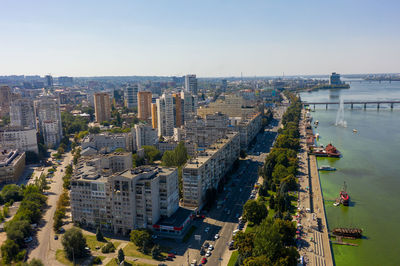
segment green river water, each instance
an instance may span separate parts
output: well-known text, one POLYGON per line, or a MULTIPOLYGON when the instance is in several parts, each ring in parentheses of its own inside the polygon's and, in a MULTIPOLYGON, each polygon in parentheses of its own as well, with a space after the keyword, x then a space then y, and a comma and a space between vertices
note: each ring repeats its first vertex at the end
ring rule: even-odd
MULTIPOLYGON (((367 110, 345 108, 345 120, 347 124, 347 128, 335 126, 337 111, 337 106, 325 110, 325 106, 311 113, 314 120, 319 120, 319 126, 314 130, 320 134, 319 144, 325 145, 331 142, 342 153, 343 157, 338 159, 328 158, 318 158, 318 165, 329 165, 338 169, 334 172, 320 172, 320 176, 323 193, 328 224, 330 230, 336 227, 357 227, 363 229, 364 238, 360 240, 344 240, 360 245, 356 247, 352 246, 332 245, 336 265, 400 265, 400 150, 400 105, 392 110, 388 108, 367 108, 367 110), (332 204, 343 186, 344 180, 347 184, 347 190, 350 196, 351 203, 349 207, 336 207, 332 204), (358 133, 353 133, 353 129, 357 129, 358 133)), ((334 91, 321 91, 301 94, 303 101, 338 101, 338 97, 355 100, 400 99, 400 83, 390 84, 380 84, 376 82, 353 84, 350 90, 334 91)))

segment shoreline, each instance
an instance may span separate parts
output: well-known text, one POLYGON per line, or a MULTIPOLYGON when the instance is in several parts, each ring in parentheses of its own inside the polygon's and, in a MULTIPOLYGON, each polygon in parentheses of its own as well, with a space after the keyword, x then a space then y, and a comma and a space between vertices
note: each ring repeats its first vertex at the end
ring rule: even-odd
POLYGON ((318 163, 315 155, 308 155, 307 141, 305 111, 303 108, 300 124, 301 146, 301 151, 299 154, 299 183, 300 187, 299 192, 299 207, 298 205, 299 215, 298 222, 302 225, 303 229, 302 238, 305 242, 299 249, 300 254, 304 259, 306 265, 334 265, 333 255, 330 240, 322 190, 318 170, 318 163))

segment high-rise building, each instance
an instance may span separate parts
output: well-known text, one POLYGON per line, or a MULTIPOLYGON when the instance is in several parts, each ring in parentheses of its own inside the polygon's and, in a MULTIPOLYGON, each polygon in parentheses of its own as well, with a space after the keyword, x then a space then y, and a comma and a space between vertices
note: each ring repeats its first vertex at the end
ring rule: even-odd
POLYGON ((197 96, 195 95, 193 95, 189 92, 181 91, 181 95, 180 96, 183 106, 182 110, 183 114, 183 123, 191 119, 196 115, 198 103, 197 96))
POLYGON ((96 122, 110 121, 111 119, 111 108, 110 97, 108 93, 95 93, 94 96, 94 100, 95 112, 96 122))
POLYGON ((136 139, 136 148, 139 149, 143 146, 152 146, 156 144, 158 140, 157 134, 157 130, 148 125, 142 124, 136 124, 134 128, 132 128, 132 136, 133 135, 135 135, 136 139), (134 134, 133 132, 134 130, 135 132, 134 134))
POLYGON ((1 86, 0 89, 0 115, 3 116, 9 113, 9 110, 11 98, 11 88, 7 86, 1 86))
POLYGON ((224 93, 226 91, 227 87, 227 80, 226 79, 222 79, 221 89, 224 93))
POLYGON ((155 130, 156 129, 158 128, 157 121, 157 105, 156 103, 152 103, 151 106, 151 112, 152 122, 152 126, 155 130))
POLYGON ((189 74, 185 76, 185 90, 192 93, 193 95, 197 95, 197 79, 195 74, 189 74))
POLYGON ((33 129, 31 128, 36 128, 35 120, 34 107, 32 99, 28 99, 24 98, 26 99, 17 99, 12 102, 10 108, 10 122, 11 126, 15 126, 33 129))
POLYGON ((182 109, 182 101, 180 95, 181 94, 173 94, 174 106, 175 114, 175 127, 180 127, 183 125, 184 117, 184 113, 182 109))
POLYGON ((139 85, 135 84, 127 87, 126 86, 125 93, 125 106, 128 108, 133 108, 138 106, 137 96, 138 94, 138 86, 139 85))
POLYGON ((45 78, 45 86, 48 87, 52 87, 53 85, 53 77, 50 75, 46 75, 45 78))
POLYGON ((142 92, 138 92, 137 96, 138 104, 138 118, 149 122, 151 118, 151 111, 152 97, 152 93, 148 91, 140 91, 142 92))
POLYGON ((59 98, 49 97, 42 97, 42 98, 34 102, 35 108, 35 112, 38 119, 38 127, 39 131, 43 136, 45 145, 48 147, 56 147, 60 142, 62 138, 62 129, 60 107, 59 98))
POLYGON ((174 132, 175 123, 175 119, 174 100, 171 94, 163 94, 160 98, 156 100, 157 108, 157 120, 158 132, 158 136, 173 136, 174 132))

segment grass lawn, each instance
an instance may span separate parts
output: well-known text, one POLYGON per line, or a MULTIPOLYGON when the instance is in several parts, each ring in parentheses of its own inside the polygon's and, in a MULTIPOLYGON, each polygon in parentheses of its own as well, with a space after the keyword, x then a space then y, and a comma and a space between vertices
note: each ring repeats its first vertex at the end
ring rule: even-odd
POLYGON ((191 236, 197 228, 196 226, 192 226, 186 234, 183 239, 183 242, 187 242, 190 238, 191 236))
MULTIPOLYGON (((153 266, 157 264, 138 263, 138 262, 129 261, 125 261, 125 265, 140 266, 153 266)), ((118 262, 117 264, 117 259, 113 259, 111 260, 110 261, 110 262, 105 265, 107 266, 119 266, 118 262)))
MULTIPOLYGON (((64 251, 65 250, 59 249, 56 252, 56 260, 65 265, 72 266, 73 266, 73 262, 68 259, 65 255, 66 255, 64 251)), ((76 259, 76 265, 82 265, 85 260, 83 259, 76 259)))
POLYGON ((105 237, 105 241, 104 242, 98 241, 97 240, 95 235, 84 235, 84 236, 86 239, 87 246, 93 251, 96 250, 97 245, 99 247, 100 247, 99 251, 103 245, 104 246, 107 242, 111 241, 114 245, 117 250, 118 246, 122 243, 119 241, 114 241, 111 239, 107 237, 105 237))
POLYGON ((134 243, 130 242, 130 243, 126 245, 124 249, 123 249, 125 256, 141 258, 150 259, 152 259, 151 255, 147 255, 140 252, 137 247, 134 243))
POLYGON ((234 266, 237 260, 239 255, 238 251, 234 251, 232 254, 228 263, 228 266, 234 266))

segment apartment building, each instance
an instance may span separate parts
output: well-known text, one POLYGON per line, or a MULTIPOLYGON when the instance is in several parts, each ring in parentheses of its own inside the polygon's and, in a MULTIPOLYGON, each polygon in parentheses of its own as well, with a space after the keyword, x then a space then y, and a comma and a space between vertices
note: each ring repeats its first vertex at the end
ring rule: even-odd
POLYGON ((252 113, 243 118, 236 118, 238 119, 232 118, 230 119, 231 129, 235 130, 240 132, 240 137, 241 149, 246 150, 251 141, 253 140, 260 131, 262 126, 262 120, 261 113, 257 112, 258 113, 252 113))
POLYGON ((168 217, 174 214, 179 207, 178 178, 177 169, 173 168, 146 166, 142 166, 136 168, 109 175, 96 175, 74 174, 71 183, 71 199, 72 217, 73 221, 88 226, 95 228, 100 226, 117 234, 127 234, 131 230, 139 228, 151 228, 162 217, 168 217))
POLYGON ((36 128, 36 119, 34 111, 34 105, 32 99, 21 98, 13 101, 10 106, 10 125, 19 127, 28 128, 33 129, 31 128, 36 128))
POLYGON ((197 83, 197 79, 195 74, 187 74, 185 77, 185 90, 195 95, 197 95, 198 90, 197 83))
POLYGON ((137 99, 138 93, 138 86, 136 83, 125 88, 124 95, 125 101, 125 105, 127 108, 131 108, 138 107, 138 97, 137 99))
POLYGON ((188 161, 183 168, 183 205, 198 210, 202 208, 206 202, 205 196, 208 189, 217 188, 220 181, 229 171, 240 154, 240 136, 238 132, 229 132, 225 137, 220 139, 215 143, 203 151, 197 154, 198 155, 188 161))
POLYGON ((175 110, 174 99, 171 94, 163 94, 160 98, 156 100, 157 110, 157 120, 158 132, 158 136, 173 136, 173 132, 175 125, 175 110))
POLYGON ((80 169, 81 166, 89 166, 94 168, 92 169, 97 169, 108 170, 113 173, 123 171, 132 168, 132 152, 114 152, 107 154, 98 154, 94 155, 84 156, 79 159, 77 164, 76 169, 80 169))
POLYGON ((44 142, 47 147, 57 147, 63 137, 62 132, 61 116, 59 99, 54 97, 42 97, 42 98, 34 102, 35 112, 38 119, 38 128, 44 139, 44 142))
POLYGON ((1 150, 0 153, 0 183, 12 183, 17 182, 22 173, 23 173, 25 165, 25 152, 20 152, 17 150, 1 150))
POLYGON ((142 124, 136 124, 134 128, 130 129, 132 130, 132 135, 135 136, 136 146, 135 144, 136 150, 143 148, 141 147, 147 145, 151 146, 155 145, 158 141, 157 130, 153 129, 150 125, 142 124))
POLYGON ((86 149, 86 148, 90 147, 102 153, 107 153, 112 152, 119 148, 121 148, 127 151, 133 151, 133 140, 132 133, 118 133, 114 134, 107 132, 96 134, 89 134, 82 140, 81 144, 82 150, 86 149))
POLYGON ((148 122, 150 121, 152 116, 151 111, 152 97, 152 93, 149 91, 140 91, 142 92, 138 92, 137 96, 138 106, 138 118, 142 120, 144 120, 148 122))
POLYGON ((26 128, 18 127, 9 126, 0 128, 0 148, 4 150, 4 149, 9 150, 14 150, 18 149, 20 151, 30 151, 38 153, 37 134, 35 128, 26 128))
POLYGON ((111 108, 110 95, 107 93, 95 93, 94 96, 94 102, 95 112, 96 122, 100 123, 104 121, 111 121, 111 108))

